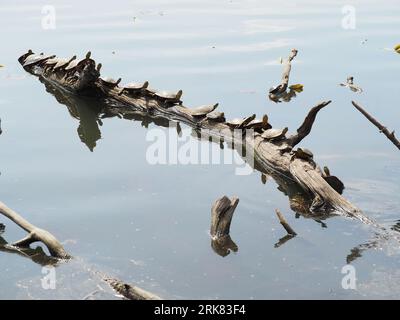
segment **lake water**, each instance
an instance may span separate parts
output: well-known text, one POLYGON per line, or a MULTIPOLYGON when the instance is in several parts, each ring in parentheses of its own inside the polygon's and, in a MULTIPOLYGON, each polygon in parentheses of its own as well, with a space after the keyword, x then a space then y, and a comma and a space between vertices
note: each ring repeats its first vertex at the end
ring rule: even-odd
MULTIPOLYGON (((95 61, 103 63, 102 73, 127 82, 148 80, 153 88, 169 90, 183 89, 184 105, 193 106, 218 102, 228 119, 255 113, 260 116, 266 112, 274 126, 296 129, 310 108, 322 100, 334 100, 318 116, 312 132, 300 145, 312 150, 318 163, 329 167, 345 184, 344 196, 381 224, 390 227, 400 219, 400 159, 397 149, 351 106, 351 100, 356 100, 390 128, 399 130, 400 107, 399 73, 400 55, 386 49, 400 42, 399 1, 241 1, 237 0, 147 1, 50 1, 56 12, 56 29, 42 29, 43 1, 2 0, 0 8, 2 39, 0 78, 0 116, 3 133, 0 137, 0 199, 35 224, 54 233, 76 259, 57 268, 57 288, 47 291, 41 287, 42 267, 29 259, 0 251, 0 299, 81 299, 103 285, 88 269, 98 270, 171 299, 273 299, 320 298, 325 299, 400 298, 399 242, 393 241, 366 250, 352 262, 357 276, 357 289, 342 288, 342 269, 352 249, 374 239, 374 230, 358 222, 338 216, 324 221, 326 227, 311 219, 296 216, 290 209, 288 199, 270 178, 264 186, 257 170, 248 175, 237 175, 235 164, 169 165, 152 165, 145 158, 149 147, 148 134, 158 128, 174 136, 176 129, 149 124, 147 130, 141 122, 115 118, 103 119, 101 127, 94 110, 78 103, 71 112, 46 91, 42 83, 22 69, 16 59, 29 49, 65 57, 82 56, 90 49, 95 61), (213 202, 224 194, 241 198, 232 220, 231 235, 239 249, 225 257, 218 256, 209 245, 210 208, 213 202), (305 89, 288 103, 274 103, 267 98, 268 89, 279 83, 282 70, 279 59, 286 58, 293 47, 300 50, 292 66, 291 83, 302 83, 305 89), (278 248, 273 245, 286 234, 273 212, 278 207, 299 235, 278 248), (343 8, 346 4, 355 7, 356 29, 342 28, 343 8), (365 92, 358 94, 338 85, 351 75, 365 92)), ((10 243, 24 236, 24 232, 1 216, 6 228, 2 237, 10 243)), ((95 297, 114 298, 110 292, 95 297)), ((225 147, 225 153, 235 152, 225 147)))

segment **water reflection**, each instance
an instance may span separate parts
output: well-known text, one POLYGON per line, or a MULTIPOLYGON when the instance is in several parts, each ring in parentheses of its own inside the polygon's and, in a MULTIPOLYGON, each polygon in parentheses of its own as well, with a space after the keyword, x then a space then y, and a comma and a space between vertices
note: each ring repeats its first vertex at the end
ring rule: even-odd
POLYGON ((34 248, 18 248, 11 245, 0 235, 0 252, 15 254, 29 259, 33 262, 42 266, 56 266, 60 261, 60 260, 46 254, 41 246, 34 248))
POLYGON ((99 128, 99 124, 102 124, 99 118, 102 108, 98 100, 76 96, 69 93, 50 84, 41 78, 38 79, 45 84, 46 91, 52 94, 60 104, 65 105, 68 109, 69 112, 72 117, 79 120, 79 125, 77 129, 78 135, 81 141, 88 147, 90 151, 93 151, 96 146, 96 142, 101 138, 101 132, 99 128))

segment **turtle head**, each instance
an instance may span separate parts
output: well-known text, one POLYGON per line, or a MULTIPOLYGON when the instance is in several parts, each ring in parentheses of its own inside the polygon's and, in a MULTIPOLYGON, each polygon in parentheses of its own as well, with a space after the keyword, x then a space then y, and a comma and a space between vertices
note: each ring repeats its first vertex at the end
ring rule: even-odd
POLYGON ((328 167, 326 166, 324 166, 323 170, 326 176, 330 176, 330 171, 328 167))
POLYGON ((178 99, 178 100, 182 97, 183 91, 181 90, 179 90, 176 95, 176 99, 178 99))

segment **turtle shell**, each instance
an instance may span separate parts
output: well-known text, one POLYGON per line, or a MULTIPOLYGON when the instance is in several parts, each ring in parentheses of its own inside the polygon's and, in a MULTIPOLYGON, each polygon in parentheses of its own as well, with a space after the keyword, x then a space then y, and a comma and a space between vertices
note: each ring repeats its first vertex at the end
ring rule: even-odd
POLYGON ((246 128, 258 130, 256 129, 265 129, 263 130, 271 129, 272 127, 268 122, 268 116, 266 115, 264 115, 262 119, 255 119, 250 122, 246 127, 246 128))
POLYGON ((196 117, 201 116, 205 116, 211 112, 212 112, 218 107, 218 103, 217 103, 213 105, 208 105, 200 106, 190 110, 191 115, 196 117))
POLYGON ((313 153, 309 150, 305 148, 298 148, 295 153, 295 154, 297 158, 306 159, 312 159, 313 157, 313 153))
POLYGON ((216 111, 212 111, 214 112, 207 113, 206 118, 213 121, 223 122, 225 121, 225 117, 223 112, 216 111))
POLYGON ((69 65, 70 63, 76 59, 76 56, 71 57, 73 58, 67 59, 59 59, 57 63, 54 65, 53 69, 56 69, 64 67, 69 65))
POLYGON ((177 92, 171 92, 163 91, 155 92, 155 95, 160 98, 167 100, 180 100, 181 97, 183 92, 184 91, 180 90, 177 92))
POLYGON ((27 57, 33 54, 34 54, 32 50, 30 49, 29 48, 28 52, 22 55, 18 58, 18 61, 22 64, 23 64, 27 57))
POLYGON ((342 194, 345 187, 342 181, 335 176, 328 176, 322 178, 336 191, 340 194, 342 194))
POLYGON ((149 83, 148 81, 144 81, 146 82, 136 83, 132 82, 125 85, 124 86, 123 88, 129 90, 137 90, 144 89, 148 87, 149 83))
POLYGON ((36 54, 35 54, 28 55, 23 64, 23 67, 31 66, 32 65, 45 61, 49 59, 52 59, 56 56, 52 55, 36 54))
POLYGON ((270 140, 277 139, 284 137, 288 130, 288 128, 286 127, 282 129, 269 129, 263 132, 261 136, 262 136, 262 138, 270 140))
POLYGON ((231 120, 227 122, 227 125, 231 127, 232 128, 242 128, 249 124, 250 122, 254 120, 256 115, 254 113, 253 115, 245 118, 239 119, 241 118, 236 118, 231 120))
POLYGON ((67 71, 75 68, 81 63, 89 59, 90 59, 91 54, 90 50, 86 55, 85 58, 84 58, 80 60, 75 59, 69 63, 67 67, 65 67, 65 71, 66 69, 67 71))
POLYGON ((121 78, 117 79, 119 80, 112 79, 114 78, 107 77, 101 78, 101 77, 99 78, 101 82, 105 85, 110 87, 114 87, 118 85, 121 81, 121 78))
POLYGON ((146 93, 152 96, 156 94, 157 92, 157 90, 149 87, 146 87, 145 90, 146 93))
POLYGON ((48 59, 45 63, 46 66, 56 65, 60 60, 60 58, 54 57, 56 58, 48 59))
POLYGON ((69 63, 68 66, 65 67, 65 70, 69 70, 73 69, 81 62, 85 60, 86 59, 81 59, 83 60, 74 60, 69 63))

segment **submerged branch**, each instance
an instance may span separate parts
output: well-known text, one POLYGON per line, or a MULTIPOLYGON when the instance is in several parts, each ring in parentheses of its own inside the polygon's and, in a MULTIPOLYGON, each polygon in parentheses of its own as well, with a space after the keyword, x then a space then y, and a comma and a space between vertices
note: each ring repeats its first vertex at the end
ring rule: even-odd
POLYGON ((278 218, 280 223, 287 232, 289 235, 296 236, 297 234, 291 227, 286 220, 282 213, 277 209, 276 210, 276 214, 278 218))
POLYGON ((41 241, 44 245, 45 244, 49 251, 52 256, 58 258, 63 259, 67 259, 71 257, 65 250, 61 244, 52 234, 45 230, 39 228, 33 225, 21 216, 18 213, 7 207, 4 203, 0 202, 0 214, 4 215, 23 229, 28 232, 28 235, 24 238, 12 244, 17 247, 29 247, 30 244, 37 241, 41 241))

